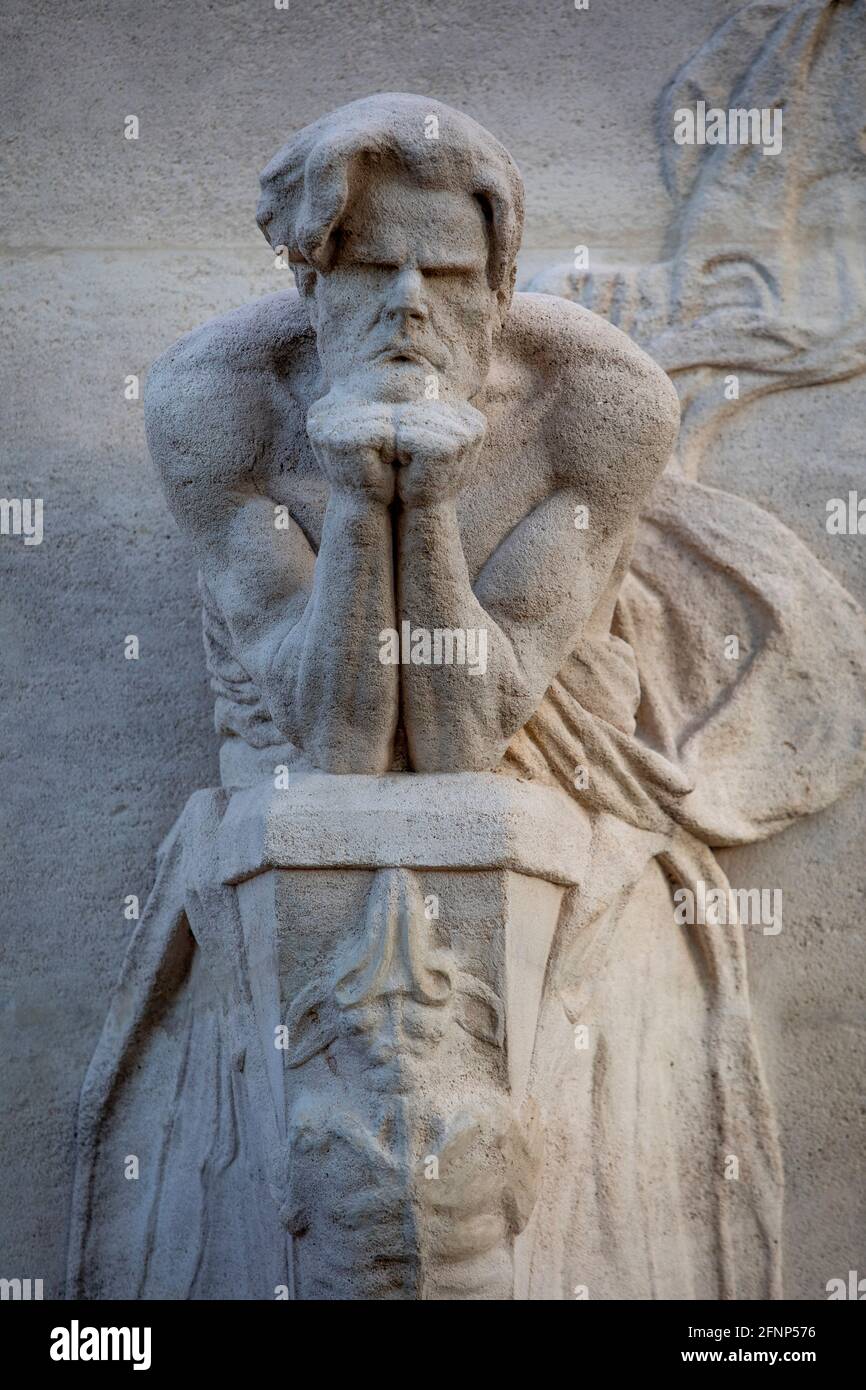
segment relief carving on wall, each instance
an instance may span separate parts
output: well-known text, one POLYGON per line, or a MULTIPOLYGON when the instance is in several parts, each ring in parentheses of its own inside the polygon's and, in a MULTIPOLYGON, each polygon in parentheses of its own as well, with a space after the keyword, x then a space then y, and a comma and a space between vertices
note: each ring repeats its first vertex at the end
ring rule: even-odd
MULTIPOLYGON (((770 1297, 780 1295, 781 1165, 775 1123, 751 1025, 741 912, 713 850, 761 839, 834 801, 863 774, 864 614, 800 541, 764 510, 697 481, 701 456, 720 424, 719 372, 740 371, 743 397, 863 370, 863 320, 848 309, 848 240, 801 273, 790 243, 810 195, 835 197, 863 159, 842 128, 816 186, 808 144, 783 166, 753 150, 670 153, 665 171, 678 203, 669 257, 654 266, 577 274, 559 267, 514 294, 523 205, 521 178, 505 149, 470 119, 430 99, 391 93, 353 103, 298 133, 263 172, 259 222, 275 250, 288 253, 299 286, 196 329, 153 367, 148 390, 148 439, 174 513, 200 555, 206 645, 222 745, 222 787, 195 794, 162 849, 156 885, 131 949, 82 1097, 69 1290, 94 1296, 298 1298, 570 1298, 770 1297), (720 922, 681 926, 673 909, 683 891, 731 908, 720 922), (727 234, 771 209, 777 224, 758 254, 727 234), (142 1154, 143 1182, 123 1184, 119 1155, 142 1154), (817 327, 797 307, 806 294, 827 296, 817 327), (483 630, 483 666, 459 657, 483 630)), ((785 101, 786 121, 827 55, 862 56, 852 5, 747 5, 672 83, 665 112, 703 92, 761 107, 785 101)))

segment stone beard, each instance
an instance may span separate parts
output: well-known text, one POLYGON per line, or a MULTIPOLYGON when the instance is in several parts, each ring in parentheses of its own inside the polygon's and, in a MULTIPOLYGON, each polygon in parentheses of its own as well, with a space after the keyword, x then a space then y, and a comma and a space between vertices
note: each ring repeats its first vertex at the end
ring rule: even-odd
MULTIPOLYGON (((258 220, 273 248, 287 250, 298 284, 194 330, 152 367, 146 397, 148 442, 174 514, 200 557, 205 641, 221 740, 221 786, 194 794, 161 851, 159 873, 83 1093, 69 1290, 94 1297, 570 1298, 578 1285, 594 1297, 765 1297, 777 1294, 781 1174, 775 1128, 751 1029, 740 922, 718 931, 674 924, 672 891, 729 893, 710 846, 754 840, 839 793, 817 787, 810 805, 790 778, 758 774, 765 746, 758 741, 740 771, 723 753, 732 738, 765 740, 772 768, 792 708, 827 699, 821 671, 783 612, 743 673, 716 671, 705 629, 753 630, 755 553, 784 578, 796 610, 832 612, 856 666, 865 644, 848 598, 772 518, 667 468, 679 425, 679 399, 667 375, 619 329, 561 297, 513 292, 524 210, 521 177, 506 150, 470 118, 427 98, 388 93, 350 104, 297 133, 264 170, 258 220), (141 1152, 143 1181, 121 1192, 110 1154, 141 1152), (745 1180, 727 1184, 719 1153, 737 1153, 745 1180), (796 670, 796 702, 777 698, 796 670)), ((842 728, 812 751, 821 767, 843 760, 842 728)))

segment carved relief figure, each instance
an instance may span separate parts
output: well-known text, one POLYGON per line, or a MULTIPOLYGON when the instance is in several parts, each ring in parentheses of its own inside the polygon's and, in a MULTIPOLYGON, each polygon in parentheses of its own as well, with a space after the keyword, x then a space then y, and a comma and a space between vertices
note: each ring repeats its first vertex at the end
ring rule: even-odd
MULTIPOLYGON (((297 285, 192 332, 154 366, 147 389, 148 439, 173 511, 200 555, 206 645, 215 692, 223 787, 194 797, 164 848, 161 871, 83 1096, 71 1287, 100 1290, 136 1277, 139 1294, 216 1297, 230 1267, 232 1296, 269 1297, 269 1280, 298 1297, 569 1297, 577 1284, 599 1297, 764 1297, 778 1294, 781 1172, 774 1122, 751 1030, 741 926, 683 928, 674 922, 672 889, 728 891, 711 847, 757 839, 835 798, 863 768, 860 730, 835 712, 866 675, 863 615, 801 545, 759 510, 665 470, 676 436, 680 404, 667 375, 617 327, 559 296, 514 293, 523 211, 522 181, 506 150, 471 119, 427 98, 390 94, 357 101, 296 134, 263 172, 259 222, 272 246, 293 263, 297 285), (316 872, 291 838, 230 875, 223 856, 236 807, 264 803, 283 768, 288 799, 331 780, 369 779, 397 797, 413 778, 462 777, 467 836, 480 815, 472 790, 506 778, 516 797, 553 786, 589 857, 581 872, 544 875, 504 853, 497 880, 483 855, 468 873, 426 847, 416 859, 335 858, 316 872), (174 1118, 122 1272, 112 1268, 105 1242, 130 1219, 113 1202, 106 1137, 124 1126, 144 1085, 153 1106, 166 1068, 176 1079, 174 1118), (425 641, 433 633, 485 632, 485 665, 431 660, 425 641), (831 680, 802 630, 819 612, 851 659, 831 680), (448 869, 440 930, 431 925, 411 863, 448 869), (385 633, 408 633, 408 660, 382 660, 385 633), (285 1056, 269 1046, 274 1020, 287 1031, 285 1056), (738 634, 743 659, 725 660, 726 635, 738 634), (725 1181, 725 1157, 734 1154, 743 1179, 725 1181), (435 1158, 441 1177, 418 1176, 435 1158)), ((407 847, 423 833, 408 819, 407 847)))
POLYGON ((199 547, 204 580, 238 663, 261 696, 270 724, 307 763, 331 772, 383 773, 396 765, 425 771, 494 768, 585 631, 605 631, 626 560, 629 528, 671 449, 679 413, 668 380, 642 352, 603 322, 557 299, 512 294, 524 210, 521 179, 506 150, 471 120, 428 99, 396 95, 361 100, 299 133, 264 171, 258 217, 273 247, 287 247, 300 290, 275 295, 188 335, 152 369, 148 389, 148 438, 176 515, 199 547), (487 670, 478 680, 467 666, 380 662, 379 633, 407 622, 414 628, 487 631, 487 670), (576 507, 594 509, 600 524, 575 530, 576 507), (275 505, 289 508, 289 529, 275 529, 275 505), (437 122, 437 139, 424 137, 431 112, 437 122))

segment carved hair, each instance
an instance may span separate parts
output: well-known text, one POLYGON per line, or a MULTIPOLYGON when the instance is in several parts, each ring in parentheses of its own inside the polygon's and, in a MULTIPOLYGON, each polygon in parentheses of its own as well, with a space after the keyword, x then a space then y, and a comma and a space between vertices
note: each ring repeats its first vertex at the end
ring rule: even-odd
POLYGON ((262 191, 257 210, 257 222, 272 247, 286 247, 304 292, 313 276, 304 274, 304 266, 313 271, 328 270, 334 250, 335 236, 350 197, 352 178, 372 164, 395 165, 425 187, 461 187, 480 203, 487 224, 489 242, 488 277, 491 287, 510 297, 523 224, 523 184, 518 168, 504 147, 471 118, 433 99, 392 92, 365 98, 338 109, 296 133, 266 167, 259 178, 262 191))

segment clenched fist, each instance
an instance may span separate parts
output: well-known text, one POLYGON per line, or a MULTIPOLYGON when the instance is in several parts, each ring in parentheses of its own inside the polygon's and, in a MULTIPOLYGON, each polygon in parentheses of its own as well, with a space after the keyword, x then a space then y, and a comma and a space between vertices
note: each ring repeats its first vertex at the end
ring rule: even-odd
POLYGON ((452 405, 439 402, 427 401, 394 407, 397 465, 397 493, 406 506, 424 506, 455 497, 461 490, 480 452, 486 429, 486 416, 469 404, 452 405))
POLYGON ((388 506, 396 493, 406 506, 424 506, 455 497, 461 490, 482 446, 486 428, 486 416, 468 404, 453 405, 437 402, 395 405, 377 402, 363 402, 330 394, 312 406, 307 418, 307 433, 323 472, 334 488, 361 490, 388 506))
POLYGON ((322 471, 335 489, 361 490, 387 506, 393 500, 396 478, 394 466, 396 451, 394 409, 389 404, 364 402, 328 395, 311 407, 307 419, 307 433, 322 471))

